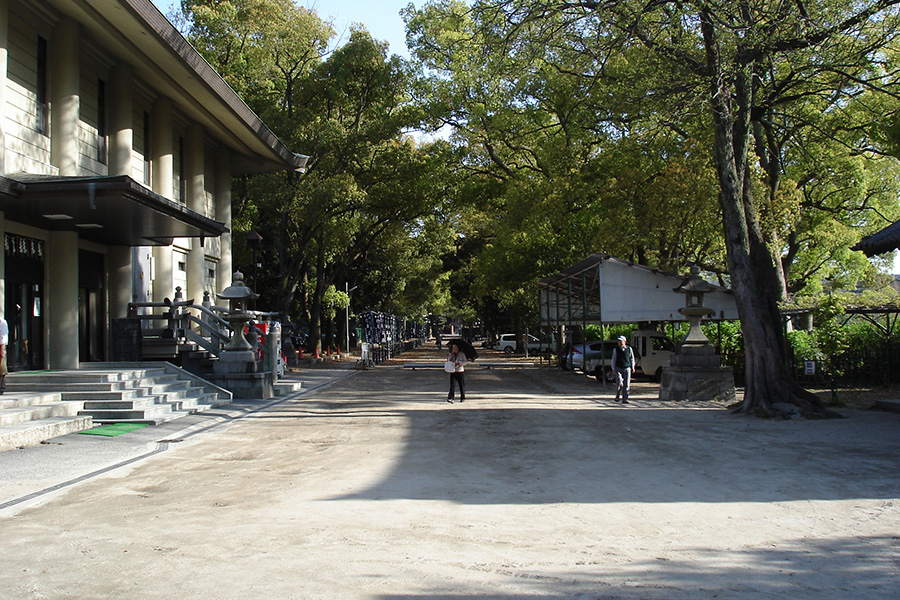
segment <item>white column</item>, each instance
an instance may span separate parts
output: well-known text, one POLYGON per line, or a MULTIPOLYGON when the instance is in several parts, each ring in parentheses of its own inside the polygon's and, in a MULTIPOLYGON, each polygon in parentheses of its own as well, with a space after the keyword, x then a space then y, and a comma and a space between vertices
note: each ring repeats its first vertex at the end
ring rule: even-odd
MULTIPOLYGON (((8 24, 9 20, 8 11, 8 0, 0 0, 0 174, 6 173, 6 143, 5 136, 6 114, 6 93, 8 66, 8 24)), ((0 274, 0 279, 3 279, 2 274, 0 274)), ((0 310, 2 310, 2 305, 0 305, 0 310)))
POLYGON ((220 253, 217 276, 217 292, 221 292, 231 284, 233 270, 231 221, 232 217, 231 190, 232 190, 231 155, 229 148, 221 146, 217 149, 216 160, 215 186, 216 202, 216 220, 225 223, 229 230, 220 236, 220 253))
MULTIPOLYGON (((151 115, 151 134, 152 190, 169 199, 174 198, 174 137, 173 102, 167 97, 159 97, 154 104, 151 115)), ((171 246, 156 246, 153 250, 154 269, 153 302, 162 302, 167 296, 171 299, 174 293, 173 283, 173 271, 172 250, 171 246)))
POLYGON ((50 52, 51 98, 51 164, 57 167, 61 176, 79 176, 78 128, 79 124, 80 109, 79 24, 69 17, 64 17, 54 29, 50 52))
MULTIPOLYGON (((196 123, 192 123, 187 130, 185 141, 185 174, 187 185, 187 207, 200 214, 204 214, 205 194, 204 130, 202 126, 196 123)), ((191 250, 188 256, 187 275, 187 288, 184 292, 185 300, 192 299, 198 303, 203 299, 205 259, 205 250, 201 247, 199 238, 193 238, 191 242, 191 250)))
POLYGON ((79 362, 79 337, 78 324, 79 320, 78 277, 78 234, 74 232, 59 231, 50 233, 47 245, 47 265, 45 281, 48 323, 47 347, 49 351, 49 369, 77 369, 79 362))
POLYGON ((132 175, 133 143, 134 134, 133 127, 133 105, 132 70, 129 64, 119 63, 110 72, 109 99, 109 128, 110 132, 109 175, 132 175))
POLYGON ((132 248, 127 246, 110 246, 106 255, 109 291, 109 313, 110 321, 127 316, 127 305, 132 299, 132 248))
MULTIPOLYGON (((133 145, 133 108, 132 71, 130 66, 119 62, 110 72, 110 134, 109 175, 132 175, 133 145)), ((142 295, 139 290, 135 290, 132 277, 133 264, 132 259, 132 248, 124 246, 109 247, 106 258, 107 263, 109 294, 109 320, 127 317, 127 305, 135 295, 142 295)), ((140 280, 145 286, 149 286, 149 281, 140 280)))

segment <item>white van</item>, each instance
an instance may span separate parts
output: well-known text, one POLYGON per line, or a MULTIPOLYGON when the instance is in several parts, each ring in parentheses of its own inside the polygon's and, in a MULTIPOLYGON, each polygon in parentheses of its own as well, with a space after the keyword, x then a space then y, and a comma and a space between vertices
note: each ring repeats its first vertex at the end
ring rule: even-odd
MULTIPOLYGON (((498 338, 496 349, 502 351, 507 354, 511 354, 515 351, 517 344, 516 334, 511 333, 506 334, 501 334, 498 338)), ((543 342, 536 337, 529 334, 527 337, 527 350, 529 354, 534 354, 542 352, 549 351, 551 347, 551 342, 543 342)))
POLYGON ((635 352, 636 366, 635 371, 652 378, 657 382, 661 380, 662 366, 669 366, 671 358, 675 353, 675 344, 669 337, 659 331, 651 330, 637 330, 632 334, 631 345, 635 352))
MULTIPOLYGON (((669 337, 657 330, 637 330, 632 333, 630 344, 634 351, 636 363, 635 373, 640 373, 657 381, 661 381, 662 367, 670 364, 671 357, 675 354, 675 345, 669 337)), ((594 375, 599 381, 605 375, 607 381, 614 381, 615 377, 612 372, 612 352, 607 352, 601 357, 599 353, 600 345, 616 344, 608 341, 606 342, 596 342, 598 351, 588 358, 584 372, 594 375)))

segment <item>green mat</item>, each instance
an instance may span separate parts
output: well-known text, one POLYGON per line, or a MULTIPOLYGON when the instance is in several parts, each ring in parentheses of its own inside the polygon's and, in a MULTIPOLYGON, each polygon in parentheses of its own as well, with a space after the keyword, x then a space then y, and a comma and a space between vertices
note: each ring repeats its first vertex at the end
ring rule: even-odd
POLYGON ((91 435, 95 435, 109 437, 114 437, 120 435, 148 426, 146 423, 118 423, 97 427, 92 429, 79 432, 80 434, 91 435))

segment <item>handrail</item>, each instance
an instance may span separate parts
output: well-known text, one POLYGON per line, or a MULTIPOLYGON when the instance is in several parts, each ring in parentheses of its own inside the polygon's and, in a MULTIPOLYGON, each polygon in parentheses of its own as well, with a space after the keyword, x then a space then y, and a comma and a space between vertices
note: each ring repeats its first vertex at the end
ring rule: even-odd
MULTIPOLYGON (((197 345, 217 358, 235 333, 235 327, 221 316, 230 314, 230 310, 224 307, 208 304, 196 304, 191 299, 160 302, 128 302, 128 316, 141 321, 164 320, 168 322, 162 329, 169 332, 174 341, 181 339, 197 345), (138 308, 165 309, 162 313, 137 314, 138 308), (192 323, 197 325, 199 332, 191 329, 192 323), (198 311, 200 317, 190 313, 194 310, 198 311)), ((250 319, 260 319, 278 316, 281 313, 254 311, 244 311, 250 319)), ((265 340, 251 334, 248 338, 254 353, 265 347, 265 340)))
POLYGON ((197 305, 195 304, 188 308, 195 308, 204 314, 215 320, 215 322, 232 331, 233 333, 233 328, 230 323, 221 317, 212 310, 202 305, 197 305))
POLYGON ((220 351, 218 344, 214 344, 212 341, 189 329, 183 329, 185 339, 196 344, 214 356, 218 357, 220 355, 220 351))
POLYGON ((232 400, 234 396, 232 392, 213 383, 189 371, 170 362, 167 361, 163 363, 166 373, 173 373, 179 376, 179 378, 185 378, 191 380, 201 387, 207 392, 215 393, 220 400, 232 400))

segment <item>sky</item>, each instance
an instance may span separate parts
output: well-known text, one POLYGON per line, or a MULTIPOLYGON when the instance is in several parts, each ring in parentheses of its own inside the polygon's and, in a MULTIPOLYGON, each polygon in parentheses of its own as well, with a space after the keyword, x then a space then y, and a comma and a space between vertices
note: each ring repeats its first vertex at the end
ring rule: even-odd
MULTIPOLYGON (((296 0, 298 4, 317 11, 321 18, 332 21, 338 36, 342 36, 341 44, 348 37, 351 23, 360 23, 366 26, 375 39, 390 43, 390 53, 409 58, 405 43, 405 26, 398 12, 410 3, 418 7, 423 6, 426 0, 296 0)), ((177 4, 176 0, 153 0, 153 2, 164 15, 169 15, 171 7, 177 4)))
POLYGON ((405 42, 405 26, 399 12, 410 3, 420 8, 425 2, 421 0, 307 0, 301 0, 308 8, 315 9, 323 19, 331 19, 337 32, 345 38, 349 33, 350 23, 360 23, 365 25, 375 39, 390 43, 390 53, 409 58, 405 42))

